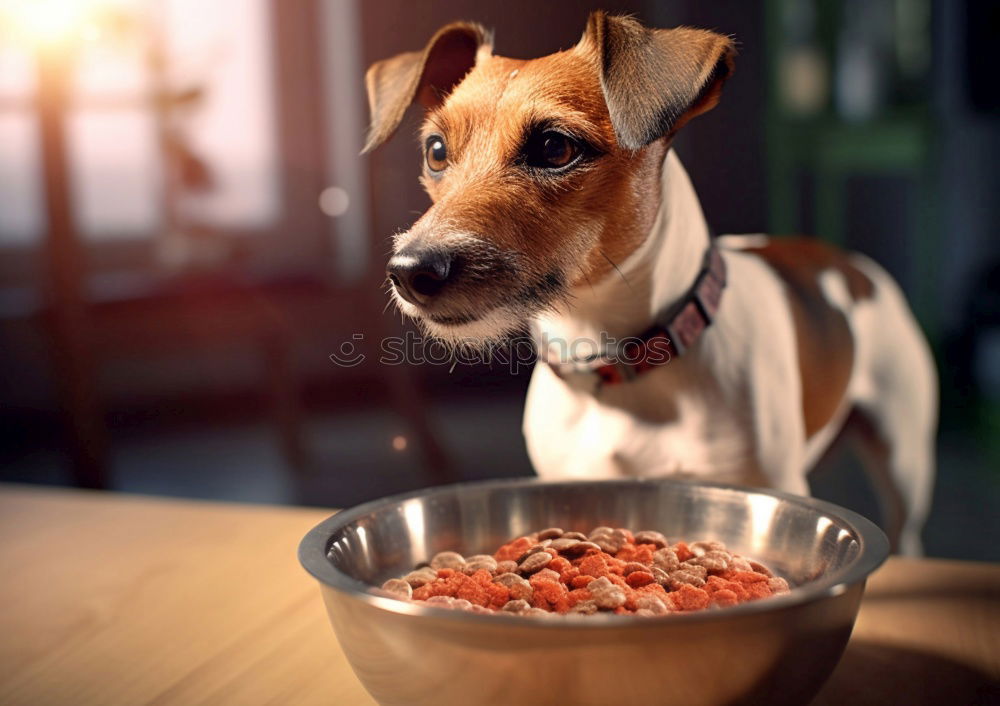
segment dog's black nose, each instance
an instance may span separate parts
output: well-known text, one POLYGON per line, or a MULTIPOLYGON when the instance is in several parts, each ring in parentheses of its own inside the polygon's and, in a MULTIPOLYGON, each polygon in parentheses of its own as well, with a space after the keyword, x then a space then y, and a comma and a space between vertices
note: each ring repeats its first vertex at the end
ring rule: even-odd
POLYGON ((425 304, 442 290, 448 279, 452 269, 452 258, 447 252, 435 250, 404 251, 393 256, 387 265, 387 275, 399 294, 406 300, 415 304, 425 304))

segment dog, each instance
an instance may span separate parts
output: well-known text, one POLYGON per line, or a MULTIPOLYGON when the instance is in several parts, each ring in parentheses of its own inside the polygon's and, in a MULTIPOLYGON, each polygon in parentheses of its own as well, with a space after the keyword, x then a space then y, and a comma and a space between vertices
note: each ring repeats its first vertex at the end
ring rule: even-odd
POLYGON ((884 524, 895 548, 906 554, 921 554, 921 532, 932 493, 937 402, 936 371, 926 342, 895 281, 873 261, 808 238, 772 238, 762 235, 712 237, 693 188, 671 145, 683 124, 714 107, 734 67, 735 45, 729 37, 694 28, 648 29, 632 18, 594 12, 577 46, 533 61, 494 56, 492 35, 476 23, 454 23, 441 28, 423 49, 375 63, 365 75, 372 118, 365 151, 373 150, 393 134, 411 102, 424 106, 422 183, 434 203, 407 231, 396 236, 386 273, 399 308, 437 338, 459 345, 488 345, 529 326, 539 354, 525 403, 524 430, 530 459, 541 478, 638 477, 681 474, 808 495, 807 473, 837 436, 849 428, 861 429, 873 481, 884 506, 884 524))

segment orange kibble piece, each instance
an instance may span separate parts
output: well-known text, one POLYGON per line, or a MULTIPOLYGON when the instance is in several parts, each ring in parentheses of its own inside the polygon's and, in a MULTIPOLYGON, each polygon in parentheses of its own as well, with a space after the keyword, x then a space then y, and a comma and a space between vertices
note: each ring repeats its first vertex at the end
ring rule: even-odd
POLYGON ((772 591, 766 582, 754 582, 756 583, 744 584, 744 589, 746 592, 747 598, 743 600, 751 600, 769 597, 773 595, 772 591))
POLYGON ((740 601, 736 593, 731 590, 725 589, 721 589, 714 592, 711 597, 713 603, 721 607, 726 607, 738 604, 740 601))
POLYGON ((533 542, 528 537, 520 537, 509 543, 504 545, 494 553, 494 557, 497 561, 512 560, 516 560, 532 546, 533 542))
POLYGON ((711 594, 721 591, 727 591, 736 596, 737 602, 742 602, 748 599, 749 595, 744 585, 734 581, 729 581, 718 576, 709 576, 705 585, 704 590, 711 594))
POLYGON ((588 575, 597 578, 604 576, 608 574, 608 567, 606 558, 603 553, 593 553, 584 557, 579 566, 580 573, 588 575))
POLYGON ((490 597, 485 588, 473 581, 468 581, 459 586, 454 594, 456 598, 464 599, 474 604, 487 607, 490 603, 490 597))
POLYGON ((635 589, 637 593, 654 595, 662 598, 666 596, 667 592, 660 584, 654 582, 635 589))
POLYGON ((636 588, 650 584, 655 581, 654 576, 650 573, 643 571, 634 571, 624 578, 626 582, 631 588, 636 588))
POLYGON ((567 601, 570 607, 580 602, 592 599, 592 594, 587 588, 578 588, 568 592, 567 597, 567 601))
POLYGON ((560 597, 552 606, 553 610, 558 613, 564 614, 570 611, 571 605, 566 597, 560 597))
POLYGON ((705 591, 688 584, 684 584, 677 590, 667 595, 676 611, 693 611, 705 609, 710 605, 710 595, 705 591))
POLYGON ((413 597, 417 599, 424 600, 433 596, 438 596, 442 595, 453 596, 457 587, 449 580, 438 579, 419 588, 413 592, 413 597))
POLYGON ((561 574, 573 567, 569 560, 556 554, 555 558, 545 567, 553 570, 561 574))
POLYGON ((495 609, 502 608, 511 598, 509 590, 505 587, 497 584, 492 584, 485 589, 489 595, 489 606, 495 609))
POLYGON ((586 587, 590 582, 594 580, 594 577, 589 575, 580 575, 571 579, 570 584, 574 589, 581 589, 586 587))
POLYGON ((674 548, 676 554, 679 561, 682 562, 686 561, 694 556, 693 553, 685 542, 678 542, 674 548))
POLYGON ((634 561, 636 561, 647 564, 651 564, 653 560, 653 555, 657 548, 655 545, 649 544, 640 544, 635 546, 637 547, 634 561))
POLYGON ((751 571, 740 571, 728 570, 719 573, 719 576, 727 580, 734 581, 746 584, 753 583, 764 582, 768 582, 768 577, 763 574, 751 571))
POLYGON ((549 610, 557 610, 562 609, 561 612, 566 612, 570 608, 567 598, 568 592, 565 586, 559 582, 546 580, 533 581, 532 583, 534 590, 532 601, 533 606, 549 610))
POLYGON ((470 577, 471 579, 484 586, 492 583, 492 574, 488 570, 480 569, 474 572, 470 577))
POLYGON ((631 562, 636 560, 635 558, 637 551, 636 545, 632 544, 626 544, 616 553, 615 557, 620 560, 626 562, 631 562))
POLYGON ((611 582, 623 588, 627 589, 631 588, 624 577, 617 574, 610 573, 606 576, 611 582))
POLYGON ((560 574, 560 581, 568 585, 571 584, 572 580, 580 576, 580 570, 576 567, 570 566, 560 574))
POLYGON ((564 598, 568 591, 562 584, 554 581, 540 581, 534 584, 535 593, 543 595, 550 603, 554 603, 560 598, 564 598))

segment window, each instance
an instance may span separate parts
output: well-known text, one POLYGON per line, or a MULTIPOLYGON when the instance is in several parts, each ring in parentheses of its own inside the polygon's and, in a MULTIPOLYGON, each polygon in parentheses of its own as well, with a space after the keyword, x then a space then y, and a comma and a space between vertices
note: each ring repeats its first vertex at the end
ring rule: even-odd
POLYGON ((43 238, 45 223, 37 119, 33 106, 35 79, 31 44, 17 27, 25 8, 39 2, 59 8, 74 5, 78 26, 73 27, 72 91, 65 123, 75 222, 83 240, 94 245, 127 241, 152 243, 169 229, 210 229, 228 234, 260 232, 274 226, 281 212, 269 25, 271 4, 265 0, 0 0, 0 179, 0 248, 36 246, 43 238), (166 107, 158 98, 165 90, 188 97, 166 107), (202 166, 207 180, 180 176, 202 166))

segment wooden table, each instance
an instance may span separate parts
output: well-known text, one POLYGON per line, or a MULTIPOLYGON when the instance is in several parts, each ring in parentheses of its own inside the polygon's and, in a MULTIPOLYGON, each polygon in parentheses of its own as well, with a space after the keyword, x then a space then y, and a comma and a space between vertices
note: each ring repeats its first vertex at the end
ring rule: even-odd
MULTIPOLYGON (((300 568, 295 555, 298 541, 307 530, 331 512, 324 510, 196 502, 82 491, 0 486, 0 699, 1 705, 178 704, 325 704, 368 706, 374 703, 352 673, 329 626, 315 581, 300 568)), ((820 705, 998 703, 1000 687, 1000 565, 893 559, 871 579, 851 643, 839 667, 816 701, 820 705)))

